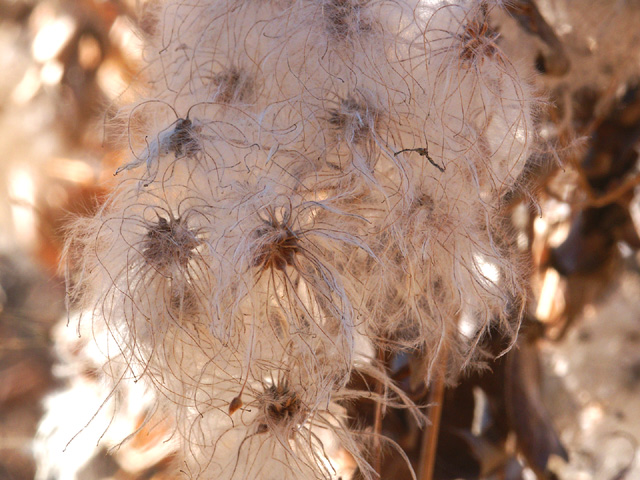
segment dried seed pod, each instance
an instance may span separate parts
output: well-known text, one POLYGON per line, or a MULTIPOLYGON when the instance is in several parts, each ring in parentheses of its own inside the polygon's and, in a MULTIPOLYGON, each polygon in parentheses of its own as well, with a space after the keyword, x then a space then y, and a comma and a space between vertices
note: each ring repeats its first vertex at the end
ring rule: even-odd
POLYGON ((174 153, 176 159, 185 156, 189 156, 195 154, 199 149, 198 141, 195 135, 199 128, 195 127, 191 119, 189 119, 187 114, 187 118, 179 118, 176 122, 175 127, 168 139, 166 149, 174 153))
POLYGON ((471 19, 464 25, 464 30, 462 34, 458 36, 461 44, 460 58, 465 62, 474 63, 481 60, 486 57, 491 57, 496 55, 499 51, 496 42, 499 36, 497 32, 490 27, 487 17, 486 8, 483 8, 471 19))
POLYGON ((341 102, 339 107, 329 111, 330 115, 328 122, 338 133, 339 138, 356 144, 361 143, 370 138, 377 121, 379 114, 373 106, 358 100, 352 96, 348 96, 341 102))
POLYGON ((287 266, 294 266, 295 256, 299 251, 298 234, 293 229, 291 214, 289 209, 284 214, 282 220, 279 220, 275 211, 271 206, 266 209, 268 217, 263 220, 264 226, 255 231, 254 235, 261 240, 252 265, 258 267, 260 272, 269 269, 273 269, 284 271, 287 266))
POLYGON ((217 102, 228 104, 237 103, 235 102, 245 103, 250 100, 254 90, 254 82, 250 75, 240 69, 235 67, 231 67, 216 74, 211 78, 217 88, 214 94, 213 99, 217 102))
POLYGON ((229 415, 232 415, 239 409, 243 406, 243 403, 240 395, 234 397, 232 401, 229 404, 229 415))
POLYGON ((326 23, 327 32, 331 38, 342 41, 355 37, 371 30, 373 25, 367 20, 366 9, 371 0, 328 0, 323 3, 322 9, 326 23))
MULTIPOLYGON (((259 414, 255 417, 256 427, 256 433, 270 433, 283 440, 290 440, 299 430, 302 425, 309 420, 310 410, 306 408, 302 399, 303 395, 308 395, 312 388, 306 392, 297 392, 289 380, 289 375, 298 370, 295 368, 286 373, 280 372, 277 378, 263 381, 261 391, 254 392, 255 401, 259 414)), ((302 385, 297 385, 298 389, 302 385)))
POLYGON ((193 255, 193 250, 199 246, 201 242, 198 238, 197 232, 190 230, 183 219, 170 216, 169 220, 163 217, 159 216, 157 222, 148 226, 148 229, 142 244, 142 254, 145 260, 152 266, 162 272, 166 273, 169 268, 174 266, 181 267, 185 267, 193 255))
POLYGON ((176 118, 170 125, 162 129, 151 141, 145 136, 146 147, 140 155, 134 154, 134 160, 120 167, 115 171, 114 176, 126 170, 132 170, 145 163, 147 169, 142 185, 146 187, 155 180, 160 167, 159 163, 162 157, 170 153, 174 153, 174 160, 186 157, 192 157, 202 150, 201 135, 203 126, 199 121, 195 121, 190 118, 191 111, 194 107, 211 104, 213 102, 197 102, 190 106, 185 117, 180 117, 171 105, 161 100, 147 100, 137 105, 130 112, 129 124, 127 128, 130 139, 131 137, 131 118, 137 109, 149 104, 160 103, 165 105, 172 110, 176 118))
POLYGON ((286 380, 267 387, 265 391, 258 399, 265 416, 267 424, 278 425, 285 423, 289 423, 298 417, 302 408, 302 403, 295 391, 291 390, 286 380))

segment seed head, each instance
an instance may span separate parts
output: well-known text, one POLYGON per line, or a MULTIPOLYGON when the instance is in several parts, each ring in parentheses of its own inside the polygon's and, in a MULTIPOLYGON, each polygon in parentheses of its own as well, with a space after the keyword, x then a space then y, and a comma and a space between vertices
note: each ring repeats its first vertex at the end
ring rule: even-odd
POLYGON ((195 233, 188 228, 183 220, 179 218, 175 219, 171 218, 168 220, 163 217, 158 217, 158 222, 149 226, 143 243, 142 254, 146 261, 151 265, 161 271, 165 271, 172 266, 184 267, 192 257, 193 251, 200 243, 195 233))
POLYGON ((259 431, 265 431, 266 429, 280 426, 289 427, 294 423, 300 420, 302 409, 302 403, 296 392, 290 389, 287 381, 281 381, 279 383, 266 387, 264 393, 258 396, 258 401, 263 413, 264 421, 258 428, 259 431))
POLYGON ((253 262, 253 266, 259 267, 261 272, 268 269, 273 269, 283 271, 289 266, 293 266, 295 261, 295 255, 299 252, 298 235, 292 228, 290 214, 286 213, 282 221, 279 221, 273 208, 267 208, 268 218, 263 220, 265 225, 255 231, 254 235, 261 240, 253 262))
POLYGON ((339 136, 347 141, 355 143, 360 143, 370 137, 378 116, 376 111, 369 105, 364 102, 359 101, 352 96, 349 96, 341 101, 339 108, 330 110, 329 124, 337 130, 339 136))

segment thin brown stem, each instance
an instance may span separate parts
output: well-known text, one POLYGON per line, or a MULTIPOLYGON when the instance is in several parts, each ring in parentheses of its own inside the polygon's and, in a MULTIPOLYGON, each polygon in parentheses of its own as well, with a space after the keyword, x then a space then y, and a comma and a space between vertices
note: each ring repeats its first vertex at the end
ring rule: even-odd
MULTIPOLYGON (((382 420, 384 413, 381 399, 384 393, 384 385, 382 381, 378 381, 376 387, 376 392, 379 396, 379 400, 376 404, 374 420, 374 450, 375 454, 373 467, 380 476, 382 475, 382 448, 380 439, 382 432, 382 420)), ((383 350, 379 347, 378 352, 378 359, 383 367, 386 368, 385 355, 383 350)))
POLYGON ((420 465, 418 480, 432 480, 435 463, 439 429, 445 390, 445 376, 447 357, 446 351, 442 352, 438 363, 438 367, 430 386, 429 391, 428 403, 430 407, 428 415, 428 424, 424 429, 421 448, 420 465))
POLYGON ((603 207, 618 201, 637 186, 640 185, 640 175, 635 175, 624 182, 604 195, 592 199, 586 202, 586 206, 600 208, 598 207, 603 207))

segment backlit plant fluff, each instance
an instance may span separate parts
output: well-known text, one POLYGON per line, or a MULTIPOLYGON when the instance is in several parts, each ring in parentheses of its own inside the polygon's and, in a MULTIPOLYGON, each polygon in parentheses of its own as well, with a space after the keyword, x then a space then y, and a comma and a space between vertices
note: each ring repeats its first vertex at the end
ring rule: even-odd
POLYGON ((165 434, 181 444, 176 469, 194 478, 349 478, 352 472, 340 460, 348 451, 366 479, 376 475, 365 453, 372 431, 347 428, 344 403, 361 395, 391 405, 412 406, 375 359, 382 350, 412 350, 424 358, 425 381, 444 357, 451 375, 472 362, 481 336, 491 327, 514 335, 524 289, 509 234, 501 227, 500 202, 522 171, 532 142, 531 95, 513 65, 500 51, 497 35, 487 24, 488 3, 355 0, 171 0, 159 3, 151 14, 157 23, 146 53, 147 96, 122 111, 130 158, 117 172, 118 186, 95 217, 76 222, 67 246, 72 286, 70 296, 95 335, 106 338, 107 374, 117 391, 126 382, 144 380, 174 424, 165 434), (377 391, 351 391, 347 384, 353 372, 361 372, 386 387, 377 391))

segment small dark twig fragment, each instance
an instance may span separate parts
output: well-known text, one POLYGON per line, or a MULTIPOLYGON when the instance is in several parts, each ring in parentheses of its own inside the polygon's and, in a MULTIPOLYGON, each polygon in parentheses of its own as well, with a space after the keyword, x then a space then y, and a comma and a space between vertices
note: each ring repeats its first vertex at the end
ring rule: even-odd
POLYGON ((420 147, 418 148, 411 148, 403 149, 399 151, 394 153, 394 157, 398 155, 405 152, 415 152, 422 156, 427 158, 429 162, 441 172, 445 172, 446 168, 437 164, 430 156, 428 151, 428 147, 420 147))

